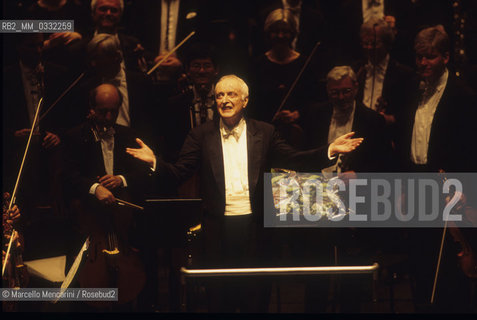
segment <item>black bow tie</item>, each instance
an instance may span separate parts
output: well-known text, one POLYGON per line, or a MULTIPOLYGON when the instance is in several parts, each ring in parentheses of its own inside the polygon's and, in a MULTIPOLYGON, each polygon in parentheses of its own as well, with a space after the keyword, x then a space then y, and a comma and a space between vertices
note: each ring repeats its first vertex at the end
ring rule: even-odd
POLYGON ((98 132, 99 138, 105 140, 114 136, 115 132, 114 128, 113 127, 109 127, 104 131, 100 131, 98 132))

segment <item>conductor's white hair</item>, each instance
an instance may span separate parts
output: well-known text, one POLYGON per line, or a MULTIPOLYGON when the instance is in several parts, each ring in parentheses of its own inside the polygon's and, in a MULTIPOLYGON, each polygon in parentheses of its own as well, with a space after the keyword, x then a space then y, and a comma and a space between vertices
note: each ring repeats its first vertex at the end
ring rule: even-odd
POLYGON ((216 85, 216 87, 217 87, 219 83, 225 80, 233 79, 237 81, 239 85, 241 93, 242 93, 242 100, 249 97, 249 90, 248 86, 245 82, 244 80, 233 74, 229 75, 226 75, 221 77, 218 81, 216 85))
MULTIPOLYGON (((98 0, 92 0, 91 3, 91 10, 93 14, 96 8, 97 4, 97 2, 98 0)), ((124 9, 124 1, 122 0, 117 0, 119 1, 121 14, 123 13, 124 9)))
POLYGON ((350 66, 335 66, 327 75, 327 82, 334 81, 338 81, 344 78, 345 77, 350 77, 353 81, 357 81, 357 78, 355 73, 350 66))

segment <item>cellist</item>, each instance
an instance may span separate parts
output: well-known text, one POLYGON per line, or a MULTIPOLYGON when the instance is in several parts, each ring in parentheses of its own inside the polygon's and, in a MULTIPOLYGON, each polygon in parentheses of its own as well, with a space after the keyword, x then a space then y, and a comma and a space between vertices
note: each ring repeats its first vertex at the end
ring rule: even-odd
POLYGON ((118 199, 137 199, 149 170, 141 162, 126 154, 126 147, 136 146, 132 129, 116 124, 116 120, 122 97, 117 87, 111 84, 101 84, 92 90, 90 96, 90 113, 87 121, 69 131, 65 137, 65 186, 71 200, 71 210, 82 231, 90 236, 90 245, 87 260, 79 271, 79 282, 84 287, 103 287, 118 288, 120 302, 131 302, 143 287, 145 280, 142 264, 134 254, 127 254, 137 251, 128 245, 130 228, 134 223, 134 218, 130 213, 122 211, 117 204, 118 199), (122 285, 131 285, 134 287, 121 290, 122 285), (119 254, 132 258, 126 261, 119 254), (128 298, 123 296, 129 294, 128 298))

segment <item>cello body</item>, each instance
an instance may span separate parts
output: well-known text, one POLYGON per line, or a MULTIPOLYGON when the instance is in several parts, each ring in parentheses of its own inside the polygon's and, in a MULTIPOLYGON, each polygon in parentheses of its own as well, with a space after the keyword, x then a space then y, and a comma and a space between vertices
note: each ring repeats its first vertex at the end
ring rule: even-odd
POLYGON ((90 236, 90 244, 86 254, 86 258, 78 276, 78 280, 82 288, 118 288, 118 302, 108 301, 86 301, 90 306, 100 309, 113 308, 115 304, 122 305, 133 301, 143 289, 146 281, 145 269, 138 250, 131 245, 129 239, 131 228, 134 224, 133 210, 117 204, 108 206, 96 203, 90 206, 85 210, 80 203, 76 202, 77 209, 83 216, 83 228, 90 236))

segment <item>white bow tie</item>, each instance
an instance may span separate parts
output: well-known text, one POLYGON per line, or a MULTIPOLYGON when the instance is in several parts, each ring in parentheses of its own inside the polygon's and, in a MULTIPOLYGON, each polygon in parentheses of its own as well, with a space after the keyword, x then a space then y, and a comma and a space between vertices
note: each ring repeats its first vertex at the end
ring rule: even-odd
POLYGON ((223 136, 226 140, 227 139, 231 136, 232 136, 238 141, 240 137, 239 127, 238 126, 230 130, 224 127, 223 136))

